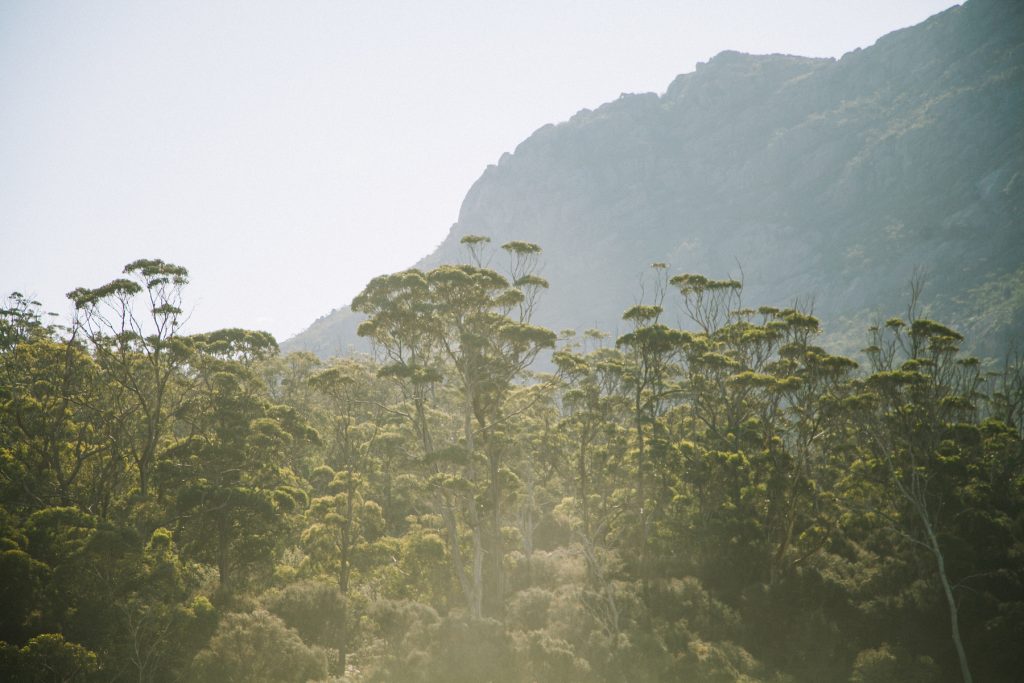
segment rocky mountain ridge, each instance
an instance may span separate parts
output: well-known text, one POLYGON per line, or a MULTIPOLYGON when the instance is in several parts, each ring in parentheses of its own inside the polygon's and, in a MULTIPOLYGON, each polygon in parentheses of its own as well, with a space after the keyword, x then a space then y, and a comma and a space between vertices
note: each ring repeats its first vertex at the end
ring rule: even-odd
MULTIPOLYGON (((552 286, 538 308, 537 322, 556 329, 596 327, 615 334, 622 311, 640 298, 642 275, 652 261, 669 263, 671 273, 698 272, 713 277, 742 276, 747 303, 812 307, 843 351, 856 351, 867 323, 900 312, 907 303, 907 284, 916 269, 926 274, 925 312, 953 324, 975 340, 978 352, 996 356, 1024 332, 1024 3, 995 0, 971 0, 835 60, 779 55, 754 56, 728 51, 676 78, 663 94, 627 95, 559 124, 544 126, 482 174, 466 195, 457 222, 437 250, 417 264, 420 269, 462 259, 459 241, 466 234, 488 235, 496 245, 511 240, 533 241, 544 247, 544 273, 552 286)), ((354 333, 359 319, 345 307, 321 319, 283 346, 329 356, 363 346, 354 333)))

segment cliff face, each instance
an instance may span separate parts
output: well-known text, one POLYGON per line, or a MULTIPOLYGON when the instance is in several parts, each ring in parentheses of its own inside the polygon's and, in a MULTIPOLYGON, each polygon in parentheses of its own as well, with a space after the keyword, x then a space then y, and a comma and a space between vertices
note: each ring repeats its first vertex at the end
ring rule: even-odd
MULTIPOLYGON (((469 191, 445 243, 417 265, 425 268, 461 258, 459 239, 466 234, 489 235, 496 245, 514 239, 537 242, 544 248, 545 274, 551 284, 536 321, 556 329, 597 327, 615 333, 622 311, 638 299, 641 275, 653 261, 667 262, 672 273, 697 272, 716 277, 743 275, 746 301, 754 305, 811 304, 846 351, 863 341, 863 329, 873 318, 900 312, 906 306, 908 282, 916 267, 928 274, 924 302, 938 316, 980 340, 979 352, 999 354, 1009 337, 1024 333, 1024 2, 972 0, 836 60, 724 52, 674 81, 663 95, 626 95, 593 111, 583 110, 566 122, 543 127, 485 172, 469 191)), ((284 345, 331 356, 356 344, 354 315, 341 308, 284 345)))

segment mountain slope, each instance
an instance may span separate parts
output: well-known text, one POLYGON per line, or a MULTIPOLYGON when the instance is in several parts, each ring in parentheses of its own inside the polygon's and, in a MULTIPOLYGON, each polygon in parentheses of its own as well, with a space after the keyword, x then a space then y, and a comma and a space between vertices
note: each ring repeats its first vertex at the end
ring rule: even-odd
MULTIPOLYGON (((836 60, 724 52, 675 80, 663 95, 626 95, 593 111, 583 110, 565 123, 545 126, 484 172, 465 197, 458 220, 441 246, 417 265, 423 268, 460 258, 459 238, 467 234, 489 235, 496 245, 515 238, 541 244, 551 289, 538 311, 538 322, 558 329, 595 327, 615 333, 621 312, 639 297, 641 275, 652 261, 668 262, 671 272, 699 272, 714 277, 743 275, 746 301, 755 305, 811 304, 846 351, 855 349, 869 321, 898 312, 906 305, 908 281, 917 267, 927 272, 926 312, 955 324, 980 340, 979 352, 997 355, 1024 324, 1024 2, 972 0, 836 60)), ((323 318, 284 346, 332 356, 355 345, 357 318, 346 307, 323 318)))

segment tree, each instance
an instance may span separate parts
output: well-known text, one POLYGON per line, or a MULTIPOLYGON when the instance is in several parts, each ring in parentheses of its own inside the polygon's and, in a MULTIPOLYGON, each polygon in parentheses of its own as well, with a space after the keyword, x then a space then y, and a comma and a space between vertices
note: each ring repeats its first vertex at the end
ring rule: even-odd
MULTIPOLYGON (((92 679, 99 668, 97 654, 74 642, 67 642, 60 633, 47 633, 35 637, 19 650, 4 654, 0 663, 0 672, 7 680, 28 681, 35 683, 69 683, 75 681, 86 681, 92 679)), ((0 647, 6 648, 4 643, 0 643, 0 647)))
POLYGON ((317 475, 331 479, 322 494, 312 500, 307 516, 308 524, 301 537, 313 564, 318 570, 333 576, 344 603, 336 645, 339 652, 339 670, 344 673, 350 640, 348 606, 350 577, 357 548, 375 540, 383 532, 384 522, 382 511, 377 503, 364 497, 363 490, 371 468, 374 442, 381 429, 384 412, 374 400, 373 379, 366 367, 354 361, 340 361, 312 376, 308 382, 326 399, 331 422, 328 445, 328 464, 320 467, 317 475))
POLYGON ((156 259, 140 259, 125 266, 124 274, 130 277, 116 279, 96 289, 78 288, 68 294, 76 309, 74 329, 81 332, 90 343, 96 359, 112 381, 122 388, 138 412, 139 425, 131 446, 131 456, 137 470, 139 493, 144 498, 149 495, 150 479, 168 424, 169 416, 180 402, 174 384, 178 369, 186 362, 181 346, 177 343, 182 322, 182 290, 188 282, 188 272, 185 268, 156 259))
POLYGON ((306 646, 294 629, 288 628, 281 619, 263 609, 257 609, 251 613, 230 614, 223 619, 207 648, 198 653, 192 663, 192 670, 195 680, 212 682, 303 683, 309 680, 322 680, 327 674, 325 654, 322 649, 306 646))
POLYGON ((957 435, 954 424, 974 419, 981 377, 976 360, 957 356, 962 336, 944 325, 917 316, 919 287, 915 285, 906 320, 895 318, 871 329, 872 343, 866 350, 874 373, 867 379, 854 426, 865 450, 865 482, 878 484, 868 495, 877 497, 876 510, 909 542, 926 550, 934 559, 939 584, 947 604, 951 634, 964 683, 973 681, 960 630, 960 621, 953 580, 949 577, 942 534, 951 507, 955 508, 965 482, 964 453, 950 437, 957 435))
POLYGON ((319 438, 306 424, 292 420, 290 411, 277 410, 263 399, 264 388, 257 372, 250 366, 253 359, 272 356, 278 348, 269 334, 231 330, 191 337, 190 380, 194 388, 188 403, 183 405, 178 415, 188 426, 187 435, 168 448, 159 473, 161 484, 175 493, 179 529, 185 551, 200 559, 212 559, 217 567, 222 596, 230 597, 236 588, 235 583, 260 566, 268 570, 286 517, 306 501, 294 473, 287 466, 287 453, 296 441, 319 438))
POLYGON ((119 656, 131 664, 139 681, 176 681, 187 672, 187 663, 209 639, 217 625, 217 612, 207 598, 195 595, 194 570, 181 560, 171 532, 163 527, 153 532, 143 552, 141 570, 136 581, 130 585, 131 591, 115 600, 122 627, 119 656))
POLYGON ((645 597, 650 577, 648 555, 652 520, 663 504, 661 496, 652 494, 648 484, 654 466, 662 467, 667 457, 665 431, 661 420, 667 407, 671 378, 675 371, 673 366, 689 336, 660 322, 666 285, 663 273, 664 264, 655 264, 654 304, 636 304, 623 314, 623 319, 633 326, 631 330, 616 340, 616 346, 624 351, 625 361, 624 383, 631 396, 634 437, 635 504, 639 539, 638 555, 639 573, 644 584, 645 597))
POLYGON ((0 358, 0 372, 4 376, 6 425, 11 437, 13 463, 21 472, 19 498, 28 509, 77 503, 89 508, 101 501, 91 500, 87 492, 81 490, 81 480, 91 465, 102 457, 106 448, 99 425, 103 424, 99 411, 104 402, 102 378, 98 367, 73 337, 60 341, 43 337, 21 343, 0 358))
MULTIPOLYGON (((454 514, 456 489, 468 494, 482 479, 474 461, 479 447, 487 463, 493 570, 493 607, 500 613, 504 589, 503 544, 501 536, 502 450, 496 431, 503 421, 502 408, 513 380, 520 376, 542 349, 554 346, 554 333, 508 317, 510 312, 525 301, 525 295, 497 272, 473 265, 440 266, 426 274, 414 270, 373 280, 353 302, 353 308, 370 316, 360 327, 359 334, 371 337, 388 363, 382 372, 404 382, 415 406, 415 421, 426 455, 437 451, 425 418, 425 386, 447 380, 461 393, 462 444, 451 444, 465 450, 467 457, 461 480, 469 485, 442 490, 442 513, 446 518, 452 559, 472 615, 481 616, 483 600, 483 511, 476 497, 461 496, 473 540, 473 565, 471 578, 462 568, 454 514)), ((520 280, 528 274, 528 262, 540 248, 512 243, 506 247, 519 267, 520 280)), ((524 286, 541 287, 531 280, 524 286)))

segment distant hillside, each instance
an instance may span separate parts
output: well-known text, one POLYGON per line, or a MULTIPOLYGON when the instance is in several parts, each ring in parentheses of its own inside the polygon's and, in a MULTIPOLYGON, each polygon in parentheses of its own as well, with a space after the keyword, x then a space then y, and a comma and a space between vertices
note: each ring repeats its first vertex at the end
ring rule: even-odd
MULTIPOLYGON (((545 274, 551 285, 536 320, 556 329, 597 327, 615 333, 623 310, 638 299, 640 277, 652 261, 668 262, 672 273, 697 272, 716 277, 743 275, 746 301, 754 305, 811 302, 842 349, 855 350, 869 321, 898 312, 906 305, 907 284, 916 267, 929 275, 924 300, 930 315, 948 321, 974 339, 981 354, 1001 354, 1009 339, 1024 334, 1024 3, 1005 0, 972 0, 836 60, 724 52, 674 81, 664 94, 626 95, 593 111, 583 110, 564 123, 543 127, 485 171, 469 191, 446 241, 418 267, 461 259, 459 239, 466 234, 490 235, 496 245, 514 239, 537 242, 544 248, 545 274)), ((288 350, 307 349, 326 357, 359 345, 356 317, 345 307, 321 319, 283 346, 288 350)))

